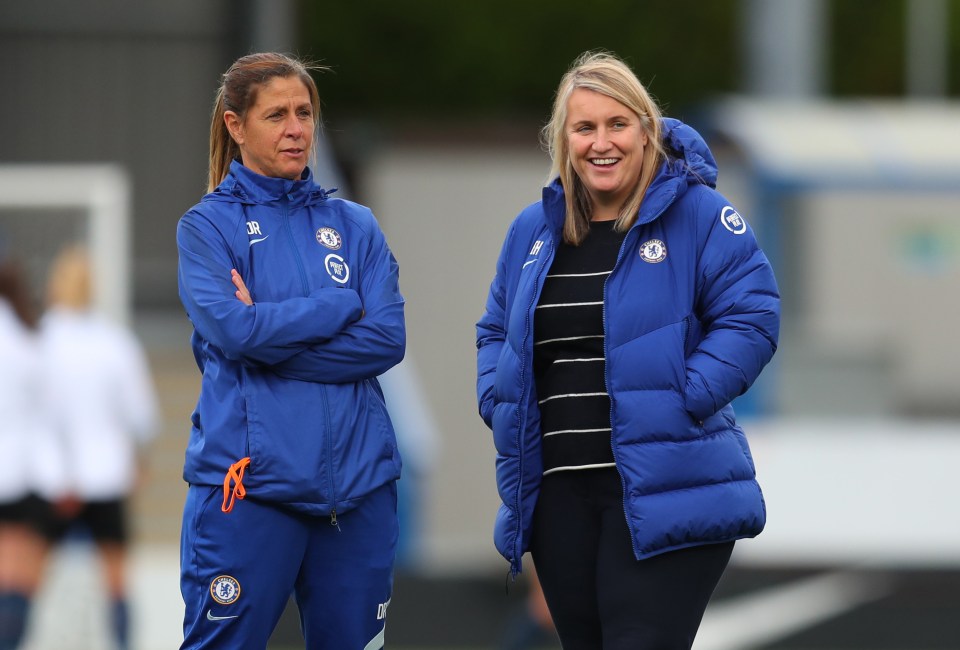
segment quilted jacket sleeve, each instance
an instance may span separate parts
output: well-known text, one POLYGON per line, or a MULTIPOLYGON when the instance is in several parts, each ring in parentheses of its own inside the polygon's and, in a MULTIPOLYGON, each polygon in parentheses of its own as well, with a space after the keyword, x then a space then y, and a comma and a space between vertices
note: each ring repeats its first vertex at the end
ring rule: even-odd
POLYGON ((484 312, 476 327, 477 333, 477 395, 480 415, 488 427, 492 427, 496 368, 506 337, 506 320, 507 316, 506 301, 507 268, 505 260, 508 254, 508 247, 515 230, 515 222, 508 231, 498 259, 496 273, 489 290, 484 312))
POLYGON ((687 361, 686 384, 686 409, 699 421, 718 411, 749 388, 772 357, 777 347, 780 318, 780 297, 771 265, 758 245, 752 230, 735 210, 716 193, 702 200, 701 243, 697 272, 697 294, 696 313, 704 332, 702 340, 687 361))

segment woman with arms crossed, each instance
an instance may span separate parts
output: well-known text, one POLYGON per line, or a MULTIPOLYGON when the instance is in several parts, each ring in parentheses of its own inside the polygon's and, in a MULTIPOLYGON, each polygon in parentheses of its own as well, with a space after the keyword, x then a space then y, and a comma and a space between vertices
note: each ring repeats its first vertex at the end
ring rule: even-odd
POLYGON ((192 346, 203 377, 183 473, 189 485, 181 539, 181 590, 186 606, 183 648, 264 648, 292 592, 296 598, 307 649, 381 649, 397 538, 396 485, 401 466, 395 436, 376 377, 400 361, 406 344, 397 264, 372 213, 363 206, 336 199, 314 182, 308 163, 320 114, 317 87, 303 63, 282 54, 265 53, 241 57, 224 74, 211 123, 209 193, 183 216, 178 227, 180 297, 194 327, 192 346))
POLYGON ((772 270, 746 222, 715 188, 717 169, 707 146, 692 128, 664 117, 629 67, 611 54, 587 53, 563 76, 544 135, 556 177, 543 191, 543 200, 524 210, 509 228, 478 332, 478 396, 481 416, 493 430, 497 454, 497 480, 502 502, 495 526, 495 542, 515 573, 529 550, 565 650, 690 649, 708 601, 729 560, 735 540, 756 535, 764 528, 765 508, 745 436, 735 422, 731 401, 749 388, 776 349, 779 325, 779 297, 772 270))

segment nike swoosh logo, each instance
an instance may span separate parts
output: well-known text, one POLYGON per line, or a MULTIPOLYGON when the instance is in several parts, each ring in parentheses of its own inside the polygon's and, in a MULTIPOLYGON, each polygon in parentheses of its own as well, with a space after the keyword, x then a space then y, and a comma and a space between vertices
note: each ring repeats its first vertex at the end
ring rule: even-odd
POLYGON ((522 268, 524 268, 529 265, 536 262, 538 260, 534 259, 532 260, 530 260, 523 264, 522 268))
POLYGON ((249 240, 249 244, 252 246, 254 244, 261 242, 265 240, 270 236, 268 235, 261 238, 249 240))
POLYGON ((206 618, 211 621, 219 621, 238 618, 238 615, 228 616, 216 616, 212 614, 212 610, 208 610, 206 618))

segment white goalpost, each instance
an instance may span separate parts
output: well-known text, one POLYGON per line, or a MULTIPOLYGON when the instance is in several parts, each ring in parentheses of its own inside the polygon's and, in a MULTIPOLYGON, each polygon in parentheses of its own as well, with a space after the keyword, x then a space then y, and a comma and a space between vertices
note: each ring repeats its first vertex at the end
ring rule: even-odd
MULTIPOLYGON (((26 232, 33 224, 24 223, 24 218, 42 220, 51 212, 61 211, 66 214, 78 214, 85 218, 84 239, 92 258, 94 304, 101 312, 123 324, 130 322, 131 254, 131 190, 129 176, 122 166, 110 164, 0 164, 0 223, 8 249, 21 256, 38 255, 39 251, 23 250, 18 232, 26 232)), ((55 249, 69 242, 69 237, 58 240, 54 234, 47 243, 55 249)))

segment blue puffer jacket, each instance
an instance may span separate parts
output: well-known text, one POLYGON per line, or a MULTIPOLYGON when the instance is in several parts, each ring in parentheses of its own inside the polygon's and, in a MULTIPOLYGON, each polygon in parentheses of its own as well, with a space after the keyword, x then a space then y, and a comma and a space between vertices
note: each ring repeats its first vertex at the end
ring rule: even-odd
MULTIPOLYGON (((772 270, 748 225, 715 188, 717 166, 704 141, 693 129, 673 119, 664 120, 664 143, 671 155, 656 175, 605 286, 606 385, 611 398, 612 448, 623 485, 625 514, 638 560, 680 548, 756 536, 765 524, 765 508, 748 445, 729 403, 749 388, 776 350, 779 327, 779 294, 772 270)), ((495 544, 515 572, 521 571, 521 556, 528 550, 532 516, 542 476, 540 420, 533 376, 533 323, 535 306, 560 238, 564 214, 563 187, 556 180, 543 191, 543 200, 523 210, 508 230, 483 315, 477 326, 479 407, 482 418, 492 428, 497 452, 497 483, 502 502, 495 525, 495 544)))
POLYGON ((311 514, 333 514, 351 509, 364 495, 399 476, 401 465, 395 436, 376 377, 400 361, 405 349, 404 303, 398 289, 398 266, 371 211, 350 201, 329 198, 308 173, 300 181, 263 177, 234 162, 226 179, 181 218, 177 230, 180 298, 194 327, 192 348, 203 377, 188 448, 183 478, 191 484, 222 485, 228 468, 243 457, 251 457, 243 482, 248 498, 277 503, 311 514), (256 304, 247 307, 235 297, 229 271, 234 267, 243 278, 256 304))

